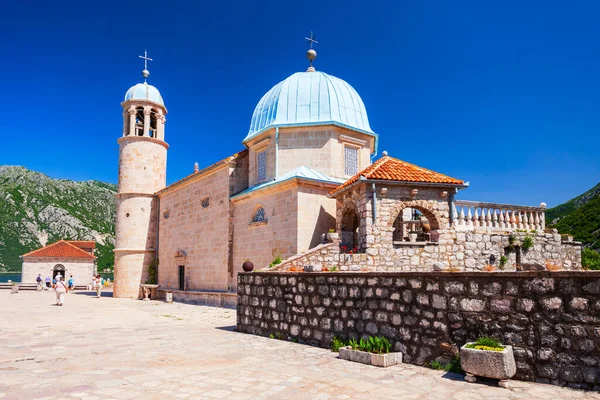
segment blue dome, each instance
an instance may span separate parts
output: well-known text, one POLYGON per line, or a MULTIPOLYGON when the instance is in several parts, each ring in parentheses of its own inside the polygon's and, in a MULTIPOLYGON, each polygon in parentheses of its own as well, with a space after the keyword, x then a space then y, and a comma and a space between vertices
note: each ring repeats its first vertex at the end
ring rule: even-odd
POLYGON ((343 80, 322 72, 297 72, 275 86, 262 97, 255 109, 252 118, 249 132, 244 142, 255 136, 266 129, 274 126, 297 125, 314 125, 331 123, 347 127, 371 135, 375 135, 370 127, 364 103, 354 88, 343 80))
POLYGON ((145 100, 153 102, 164 106, 163 100, 157 88, 144 82, 135 85, 128 90, 125 95, 125 101, 130 100, 145 100))

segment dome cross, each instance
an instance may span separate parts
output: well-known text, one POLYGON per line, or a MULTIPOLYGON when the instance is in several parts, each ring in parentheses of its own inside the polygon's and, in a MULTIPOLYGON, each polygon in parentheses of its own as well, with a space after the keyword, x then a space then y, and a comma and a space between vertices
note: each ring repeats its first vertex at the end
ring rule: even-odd
POLYGON ((315 72, 315 68, 313 66, 313 61, 316 59, 317 55, 316 51, 313 48, 313 44, 318 44, 318 41, 316 40, 316 36, 314 36, 312 31, 311 30, 310 37, 305 37, 305 38, 307 42, 305 43, 310 43, 310 48, 307 52, 306 55, 310 62, 310 65, 307 71, 308 72, 315 72))
POLYGON ((147 61, 153 61, 153 59, 148 57, 147 56, 147 51, 145 48, 144 56, 139 55, 141 56, 138 57, 144 60, 144 69, 142 73, 143 77, 144 75, 145 80, 145 82, 149 75, 149 72, 147 68, 147 61))
POLYGON ((311 38, 305 37, 307 43, 310 43, 310 49, 314 48, 313 47, 313 44, 318 44, 317 37, 313 35, 313 33, 311 30, 310 37, 311 38))

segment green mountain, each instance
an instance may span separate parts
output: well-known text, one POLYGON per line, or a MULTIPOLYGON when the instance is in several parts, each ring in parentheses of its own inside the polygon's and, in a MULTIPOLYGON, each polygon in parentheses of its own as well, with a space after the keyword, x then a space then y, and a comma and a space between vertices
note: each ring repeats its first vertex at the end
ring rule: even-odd
POLYGON ((76 182, 68 180, 55 180, 43 174, 18 166, 0 166, 0 271, 21 271, 21 262, 18 256, 61 239, 70 240, 95 240, 97 244, 98 268, 105 268, 113 265, 114 261, 113 251, 114 247, 116 206, 115 199, 116 185, 96 181, 76 182))
POLYGON ((583 242, 586 247, 595 250, 600 250, 600 182, 599 184, 577 197, 563 204, 547 210, 546 215, 546 221, 549 226, 557 228, 560 233, 569 234, 573 235, 576 240, 583 242))

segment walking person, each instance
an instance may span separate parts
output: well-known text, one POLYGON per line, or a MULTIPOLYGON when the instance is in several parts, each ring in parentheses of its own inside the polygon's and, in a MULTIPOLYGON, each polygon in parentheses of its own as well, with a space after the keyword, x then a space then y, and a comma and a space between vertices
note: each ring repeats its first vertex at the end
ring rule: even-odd
POLYGON ((95 277, 94 282, 96 290, 97 298, 100 298, 101 296, 102 284, 102 279, 99 273, 95 277))
POLYGON ((69 291, 73 291, 74 289, 74 279, 72 275, 70 275, 70 277, 68 281, 68 289, 69 291))
POLYGON ((57 276, 57 282, 54 286, 55 291, 56 295, 56 305, 61 306, 63 306, 65 298, 65 296, 68 291, 67 285, 66 285, 64 281, 64 277, 60 276, 57 276))
POLYGON ((38 277, 36 279, 37 287, 36 285, 36 290, 39 291, 43 290, 41 274, 38 274, 38 277))
POLYGON ((47 275, 46 279, 45 277, 46 290, 49 290, 51 286, 51 279, 49 275, 47 275))

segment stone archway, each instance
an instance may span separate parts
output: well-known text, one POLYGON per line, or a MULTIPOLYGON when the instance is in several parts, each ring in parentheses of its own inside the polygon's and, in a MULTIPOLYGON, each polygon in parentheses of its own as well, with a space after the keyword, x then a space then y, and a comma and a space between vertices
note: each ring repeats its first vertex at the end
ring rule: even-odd
POLYGON ((392 241, 396 242, 401 241, 407 241, 410 239, 420 241, 437 241, 438 230, 441 228, 443 219, 436 210, 433 210, 429 202, 422 200, 413 200, 415 201, 400 202, 396 205, 390 215, 389 225, 392 230, 392 241), (410 214, 404 211, 410 209, 410 214), (412 235, 408 234, 416 234, 417 238, 412 235))
POLYGON ((59 274, 64 277, 65 277, 66 271, 66 269, 64 265, 60 264, 56 264, 53 268, 52 277, 55 278, 59 274))

